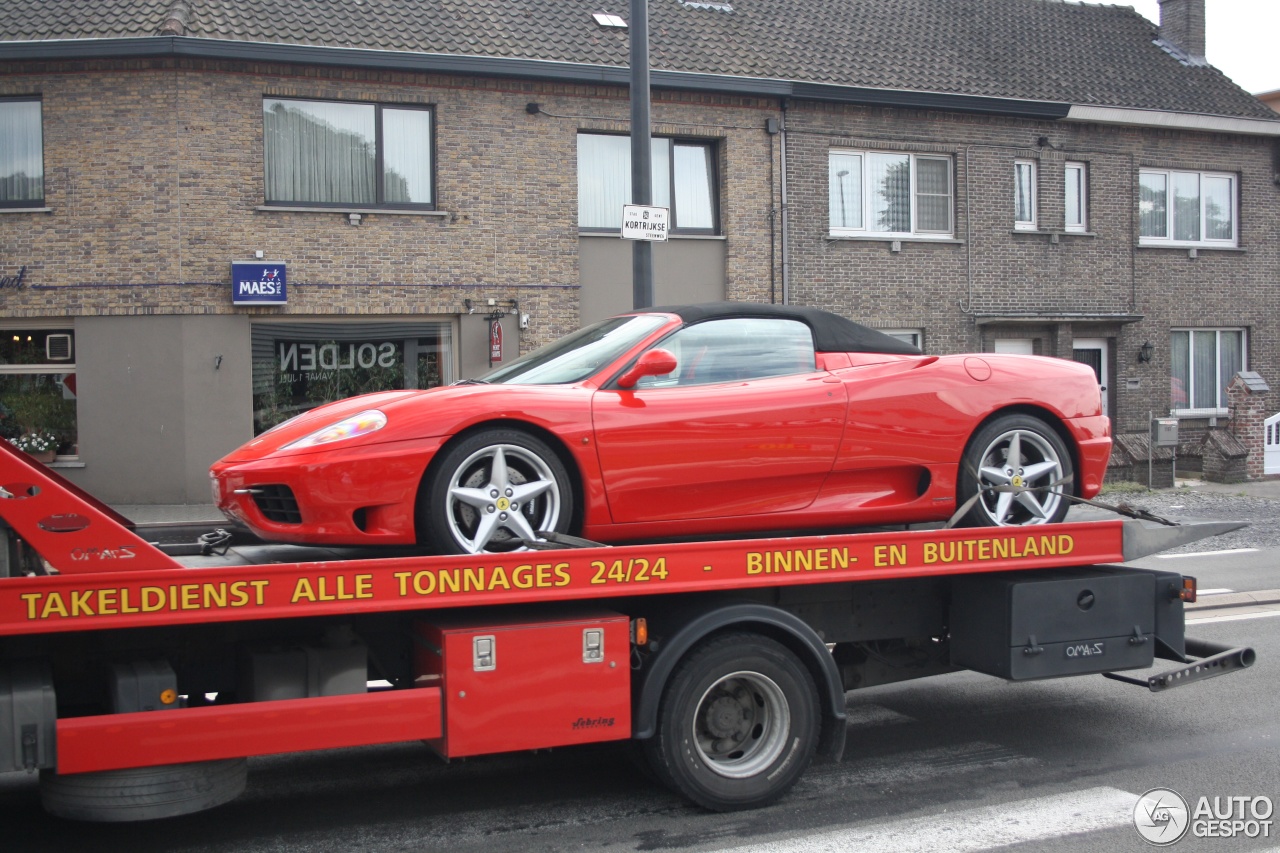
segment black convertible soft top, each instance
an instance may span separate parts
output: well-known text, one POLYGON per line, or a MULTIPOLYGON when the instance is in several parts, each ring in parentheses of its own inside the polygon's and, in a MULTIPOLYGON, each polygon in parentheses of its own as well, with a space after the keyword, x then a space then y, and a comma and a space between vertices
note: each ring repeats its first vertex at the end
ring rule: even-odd
POLYGON ((921 354, 919 349, 882 332, 863 326, 838 315, 817 309, 799 306, 736 302, 713 302, 689 305, 656 307, 630 313, 668 313, 677 315, 687 324, 716 319, 744 317, 792 319, 805 323, 812 331, 816 350, 820 352, 859 352, 916 355, 921 354))

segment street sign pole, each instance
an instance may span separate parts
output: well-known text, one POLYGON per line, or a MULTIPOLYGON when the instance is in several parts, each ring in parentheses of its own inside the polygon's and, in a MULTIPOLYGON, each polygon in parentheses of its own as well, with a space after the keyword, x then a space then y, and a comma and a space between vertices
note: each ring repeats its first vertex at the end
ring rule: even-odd
MULTIPOLYGON (((649 53, 648 46, 648 0, 630 0, 630 96, 631 120, 632 203, 647 206, 652 205, 652 186, 649 53)), ((654 303, 652 244, 647 240, 636 240, 633 244, 633 309, 651 308, 654 303)))

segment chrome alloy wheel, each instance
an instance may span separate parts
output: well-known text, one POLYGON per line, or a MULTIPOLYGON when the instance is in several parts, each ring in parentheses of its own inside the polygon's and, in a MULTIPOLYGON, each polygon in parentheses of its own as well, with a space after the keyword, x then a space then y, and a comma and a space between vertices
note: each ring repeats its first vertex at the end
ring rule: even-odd
POLYGON ((1063 500, 1062 496, 1064 469, 1059 453, 1046 437, 1030 430, 1018 428, 1000 434, 986 447, 979 460, 978 470, 981 507, 995 525, 1023 525, 1047 523, 1055 514, 1063 500))
POLYGON ((522 547, 515 539, 535 539, 537 530, 552 529, 561 512, 561 498, 555 477, 545 461, 529 449, 513 444, 502 443, 485 446, 466 458, 454 471, 448 485, 447 524, 454 540, 469 554, 492 550, 515 550, 522 547))
POLYGON ((740 671, 728 674, 714 683, 701 698, 692 722, 693 741, 698 756, 712 772, 729 779, 744 779, 760 773, 778 759, 787 746, 791 732, 790 710, 782 689, 770 678, 756 672, 740 671))

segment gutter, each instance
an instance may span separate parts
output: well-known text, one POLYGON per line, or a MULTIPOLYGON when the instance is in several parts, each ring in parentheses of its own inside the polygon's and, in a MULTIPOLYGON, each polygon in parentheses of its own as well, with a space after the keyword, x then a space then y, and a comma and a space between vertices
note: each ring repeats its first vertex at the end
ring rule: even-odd
MULTIPOLYGON (((629 67, 528 59, 424 53, 168 36, 130 38, 16 41, 0 42, 0 61, 48 61, 150 57, 195 58, 319 65, 541 80, 570 83, 630 85, 629 67)), ((652 69, 651 86, 658 88, 833 102, 1006 115, 1037 119, 1057 119, 1066 116, 1071 106, 1065 103, 799 82, 775 79, 661 70, 652 69)))
MULTIPOLYGON (((152 37, 15 41, 0 42, 0 61, 48 61, 153 57, 194 58, 283 63, 541 80, 568 83, 630 85, 629 67, 540 60, 242 41, 164 35, 152 37)), ((1280 137, 1280 120, 1071 104, 1062 102, 830 84, 777 79, 661 70, 651 70, 651 85, 656 88, 839 103, 986 114, 1042 120, 1098 123, 1280 137)))

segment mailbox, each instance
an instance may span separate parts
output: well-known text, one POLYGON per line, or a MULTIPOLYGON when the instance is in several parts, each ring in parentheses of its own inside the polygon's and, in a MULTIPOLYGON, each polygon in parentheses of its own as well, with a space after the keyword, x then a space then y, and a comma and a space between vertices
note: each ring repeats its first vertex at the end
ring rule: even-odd
POLYGON ((1174 418, 1158 418, 1151 421, 1151 442, 1153 446, 1158 447, 1176 446, 1178 442, 1178 420, 1174 418))

